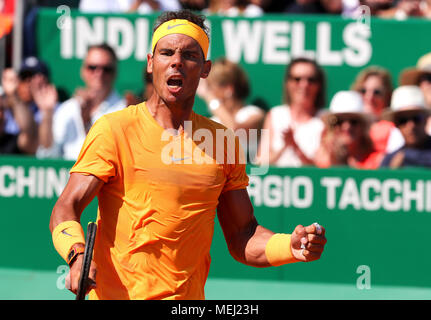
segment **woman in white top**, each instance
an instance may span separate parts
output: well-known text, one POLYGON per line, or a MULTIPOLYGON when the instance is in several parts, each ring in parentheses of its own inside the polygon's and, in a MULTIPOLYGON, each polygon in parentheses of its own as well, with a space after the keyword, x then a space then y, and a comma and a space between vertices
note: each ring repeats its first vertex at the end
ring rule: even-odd
POLYGON ((317 116, 318 111, 325 106, 325 96, 326 82, 324 72, 320 66, 314 61, 307 58, 295 58, 286 69, 284 85, 285 104, 274 107, 268 112, 264 124, 261 141, 259 149, 257 162, 261 164, 269 163, 271 165, 282 167, 297 167, 305 165, 314 165, 314 155, 320 144, 321 134, 324 126, 322 121, 317 116))
POLYGON ((197 94, 206 101, 208 108, 212 115, 211 119, 220 123, 233 130, 239 138, 243 148, 247 154, 249 160, 254 159, 257 151, 258 142, 260 131, 265 115, 263 109, 253 105, 246 105, 245 101, 250 92, 250 86, 246 72, 237 64, 230 61, 225 58, 221 58, 213 62, 209 76, 205 79, 201 79, 197 94))

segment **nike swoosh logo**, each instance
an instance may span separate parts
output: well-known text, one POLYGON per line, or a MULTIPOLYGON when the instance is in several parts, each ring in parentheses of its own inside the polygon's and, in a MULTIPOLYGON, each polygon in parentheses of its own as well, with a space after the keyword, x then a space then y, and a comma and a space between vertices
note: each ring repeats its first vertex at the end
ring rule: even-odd
POLYGON ((175 25, 171 25, 167 26, 168 31, 169 30, 178 26, 185 25, 187 24, 177 24, 175 25))
POLYGON ((182 161, 188 159, 190 159, 190 157, 179 158, 171 157, 171 161, 176 162, 182 161))
POLYGON ((67 233, 67 231, 63 230, 60 232, 68 236, 73 237, 71 234, 67 233))

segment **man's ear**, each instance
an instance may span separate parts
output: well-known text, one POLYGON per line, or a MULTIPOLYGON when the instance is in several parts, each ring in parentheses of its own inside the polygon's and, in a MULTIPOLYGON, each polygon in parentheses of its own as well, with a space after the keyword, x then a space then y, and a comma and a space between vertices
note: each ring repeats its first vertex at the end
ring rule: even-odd
POLYGON ((147 73, 151 73, 153 72, 152 68, 153 70, 152 64, 153 60, 151 59, 153 59, 153 55, 150 53, 148 53, 147 56, 147 73))
POLYGON ((208 61, 205 61, 202 73, 201 74, 201 78, 207 78, 210 72, 212 64, 210 60, 206 60, 208 61))

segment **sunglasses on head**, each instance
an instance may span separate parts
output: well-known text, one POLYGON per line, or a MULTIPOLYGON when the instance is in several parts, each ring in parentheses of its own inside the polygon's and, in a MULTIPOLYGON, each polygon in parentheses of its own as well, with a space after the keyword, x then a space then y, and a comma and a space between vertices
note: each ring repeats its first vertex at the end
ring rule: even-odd
POLYGON ((424 82, 422 81, 429 82, 431 83, 431 73, 425 73, 421 75, 419 79, 419 83, 424 82))
POLYGON ((310 83, 314 84, 319 82, 320 81, 316 78, 318 77, 301 77, 289 76, 289 79, 295 81, 297 83, 298 83, 302 80, 305 80, 310 83))
POLYGON ((114 72, 114 67, 110 65, 99 65, 87 64, 86 67, 89 71, 93 72, 97 70, 100 70, 106 73, 110 73, 109 74, 114 72))
POLYGON ((377 89, 371 89, 367 90, 366 88, 362 88, 358 91, 363 95, 369 91, 372 92, 373 95, 379 96, 383 96, 383 90, 377 89))
POLYGON ((425 115, 423 114, 415 114, 413 115, 399 116, 395 118, 395 121, 394 121, 397 126, 401 126, 404 125, 409 122, 413 120, 414 124, 418 124, 422 123, 425 119, 425 115))

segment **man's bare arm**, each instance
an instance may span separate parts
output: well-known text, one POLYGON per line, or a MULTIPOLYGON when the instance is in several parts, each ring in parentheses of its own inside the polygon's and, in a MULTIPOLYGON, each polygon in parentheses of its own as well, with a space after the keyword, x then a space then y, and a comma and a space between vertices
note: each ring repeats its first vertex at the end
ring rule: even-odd
POLYGON ((253 213, 253 208, 246 189, 238 190, 225 192, 220 196, 219 203, 217 210, 218 218, 224 234, 228 247, 230 253, 236 260, 247 265, 258 267, 266 267, 270 266, 265 255, 265 247, 267 242, 274 233, 258 224, 253 213))
MULTIPOLYGON (((79 222, 82 213, 85 208, 94 198, 98 193, 103 185, 103 181, 91 175, 85 175, 77 173, 72 173, 68 182, 64 190, 60 196, 53 210, 50 221, 50 229, 52 233, 56 226, 65 221, 75 221, 79 222)), ((66 287, 71 291, 76 294, 78 289, 81 268, 83 260, 83 256, 79 255, 70 267, 70 271, 66 278, 66 287)), ((93 260, 90 267, 89 279, 92 284, 88 289, 87 294, 90 289, 95 288, 96 274, 96 270, 97 268, 93 260)), ((82 243, 77 243, 71 247, 77 249, 84 246, 82 243)))
MULTIPOLYGON (((268 241, 275 233, 259 225, 254 215, 252 206, 246 189, 225 192, 220 196, 217 210, 218 218, 224 234, 231 255, 238 261, 247 265, 258 267, 266 267, 271 266, 268 260, 265 252, 268 241)), ((307 262, 319 259, 326 243, 325 230, 321 225, 318 229, 315 224, 305 227, 299 224, 292 233, 290 248, 293 257, 299 261, 307 262)))
POLYGON ((57 225, 65 221, 80 221, 81 214, 85 208, 94 198, 100 190, 103 185, 103 181, 91 175, 85 175, 77 173, 72 173, 66 186, 55 205, 53 209, 50 221, 50 228, 51 233, 57 225))

